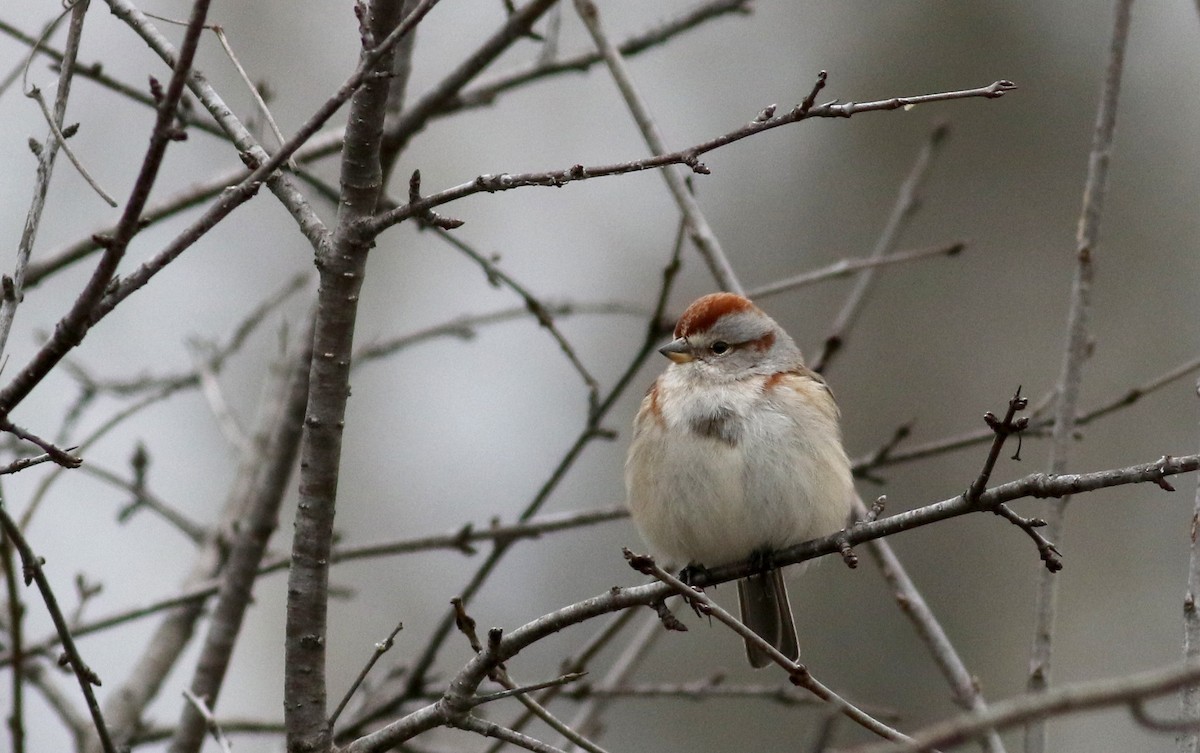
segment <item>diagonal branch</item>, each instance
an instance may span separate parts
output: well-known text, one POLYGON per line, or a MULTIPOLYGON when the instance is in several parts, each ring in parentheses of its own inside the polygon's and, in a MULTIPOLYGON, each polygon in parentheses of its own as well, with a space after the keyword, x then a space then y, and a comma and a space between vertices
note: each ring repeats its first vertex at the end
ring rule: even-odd
POLYGON ((530 186, 561 187, 571 182, 661 168, 671 165, 687 165, 697 172, 708 171, 697 158, 711 151, 771 129, 815 118, 841 118, 864 112, 887 111, 918 104, 968 98, 997 98, 1017 88, 1009 81, 1002 80, 979 88, 858 103, 844 103, 832 102, 804 110, 799 106, 786 113, 751 122, 728 133, 684 149, 639 160, 588 167, 580 164, 569 168, 529 173, 482 174, 470 181, 424 197, 418 202, 407 204, 379 214, 367 224, 367 231, 379 231, 444 204, 482 192, 492 193, 530 186))
MULTIPOLYGON (((1200 454, 1175 458, 1166 456, 1155 462, 1089 473, 1054 476, 1039 473, 986 490, 973 505, 963 495, 881 519, 857 524, 841 532, 773 553, 773 561, 780 567, 839 552, 844 544, 854 545, 971 513, 992 511, 999 504, 1027 497, 1056 497, 1135 483, 1162 483, 1167 476, 1200 470, 1200 454)), ((497 663, 507 661, 529 646, 566 628, 614 611, 657 603, 675 592, 662 582, 645 585, 615 588, 542 616, 510 632, 470 660, 448 684, 459 698, 473 691, 497 663)), ((444 697, 344 746, 343 753, 378 753, 448 721, 456 712, 444 697)), ((760 564, 748 561, 715 568, 697 575, 695 585, 703 587, 751 575, 760 564)))
POLYGON ((35 582, 57 631, 69 664, 76 677, 87 704, 101 746, 105 753, 116 753, 117 749, 109 732, 108 727, 92 689, 92 685, 100 685, 100 678, 84 662, 77 648, 66 620, 58 605, 57 600, 42 567, 43 559, 36 555, 7 511, 0 502, 0 525, 3 529, 5 536, 20 555, 25 575, 25 585, 35 582))

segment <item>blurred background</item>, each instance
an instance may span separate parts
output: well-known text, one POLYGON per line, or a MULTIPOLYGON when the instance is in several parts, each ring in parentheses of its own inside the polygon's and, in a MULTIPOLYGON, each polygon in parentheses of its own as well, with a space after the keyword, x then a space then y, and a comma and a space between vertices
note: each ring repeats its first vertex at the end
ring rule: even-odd
MULTIPOLYGON (((913 444, 981 427, 984 411, 1001 412, 1018 384, 1036 401, 1052 389, 1060 368, 1081 194, 1112 22, 1111 3, 980 2, 756 2, 752 15, 728 15, 627 61, 671 149, 731 131, 774 102, 786 109, 802 100, 823 68, 830 82, 818 100, 862 101, 1015 81, 1019 90, 998 100, 972 99, 783 127, 704 156, 713 174, 695 179, 700 204, 747 288, 871 251, 903 181, 935 123, 951 127, 900 249, 967 240, 964 253, 881 269, 856 327, 827 374, 841 404, 850 455, 868 455, 911 420, 913 444)), ((358 370, 348 416, 337 525, 344 544, 376 543, 516 517, 544 482, 586 422, 586 390, 552 339, 528 317, 414 347, 358 370)), ((1200 276, 1199 18, 1192 2, 1135 5, 1099 248, 1082 407, 1101 405, 1197 356, 1200 276)), ((1169 495, 1151 484, 1088 494, 1072 503, 1064 541, 1054 683, 1101 679, 1178 661, 1194 476, 1169 495)), ((679 220, 660 175, 647 173, 472 197, 441 210, 467 222, 456 232, 545 301, 616 302, 649 313, 679 220)), ((70 359, 97 379, 161 375, 194 368, 196 341, 223 341, 254 306, 311 263, 312 250, 274 198, 264 190, 92 331, 70 359)), ((647 152, 608 75, 601 68, 537 82, 484 107, 431 122, 400 159, 390 192, 403 199, 409 172, 420 168, 427 194, 487 174, 636 160, 647 152)), ((1026 535, 992 516, 970 516, 890 540, 990 700, 1024 691, 1039 559, 1026 535)), ((792 584, 805 659, 815 675, 850 699, 898 712, 903 730, 956 713, 948 690, 870 562, 853 571, 830 561, 792 584)), ((76 573, 104 585, 84 616, 97 616, 173 593, 191 564, 191 543, 147 512, 116 523, 129 494, 80 472, 59 475, 27 532, 63 601, 72 606, 76 573)), ((353 71, 359 43, 350 3, 218 0, 211 11, 253 79, 269 84, 272 113, 288 135, 353 71)), ((397 620, 406 625, 384 666, 412 659, 481 559, 443 552, 338 565, 332 582, 354 593, 331 607, 331 699, 337 699, 397 620)), ((365 345, 453 319, 521 305, 511 290, 492 287, 477 266, 433 235, 406 225, 386 232, 371 257, 356 341, 365 345)), ((147 445, 150 489, 197 521, 213 523, 238 460, 204 399, 193 390, 138 414, 85 453, 88 463, 126 476, 136 443, 147 445)), ((511 629, 558 607, 641 578, 625 566, 619 548, 642 546, 625 520, 516 544, 469 611, 482 626, 511 629)), ((602 718, 608 750, 795 749, 818 728, 819 712, 756 700, 618 700, 602 718)), ((1084 429, 1069 466, 1093 471, 1195 452, 1200 438, 1193 376, 1084 429)), ((141 159, 154 113, 88 81, 76 80, 67 118, 82 125, 70 144, 100 183, 124 200, 141 159)), ((284 575, 260 580, 217 716, 281 719, 284 575)), ((619 504, 628 429, 642 392, 663 365, 655 356, 604 423, 620 437, 592 443, 543 508, 554 514, 619 504)), ((26 144, 47 128, 18 83, 0 98, 0 269, 11 271, 37 165, 26 144)), ((730 682, 782 682, 781 676, 747 670, 737 637, 682 613, 692 631, 661 637, 634 682, 688 682, 726 671, 730 682)), ((409 93, 417 97, 474 49, 505 17, 502 2, 444 0, 419 28, 409 93)), ((987 450, 979 446, 879 472, 885 483, 858 482, 864 499, 887 493, 891 513, 959 495, 977 473, 987 450)), ((299 327, 315 284, 269 317, 219 379, 234 416, 249 427, 283 329, 299 327)), ((117 219, 60 155, 34 259, 49 257, 117 219)), ((80 60, 144 90, 148 76, 169 77, 161 62, 97 0, 88 14, 80 60)), ((564 317, 560 326, 605 389, 623 371, 644 337, 644 316, 564 317)), ((1174 750, 1170 736, 1147 733, 1120 710, 1053 721, 1050 746, 1057 751, 1174 750)), ((35 351, 91 272, 83 262, 28 293, 7 349, 9 378, 35 351)), ((763 301, 807 353, 816 353, 852 283, 841 279, 763 301)), ((154 199, 240 165, 228 144, 197 131, 170 150, 154 199)), ((118 683, 157 622, 152 617, 80 640, 83 655, 109 687, 118 683)), ((61 369, 14 412, 14 422, 52 435, 79 388, 61 369)), ((545 678, 599 626, 591 623, 549 639, 508 665, 524 682, 545 678)), ((613 39, 623 39, 694 4, 616 0, 599 4, 613 39)), ((239 116, 256 120, 251 98, 214 38, 205 35, 197 64, 239 116)), ((154 254, 198 214, 196 209, 148 229, 133 242, 124 271, 154 254)), ((61 9, 56 1, 6 0, 0 18, 33 35, 61 9)), ((69 741, 36 693, 30 697, 30 750, 58 749, 69 741)), ((715 285, 691 249, 668 308, 675 314, 715 285)), ((4 480, 4 503, 18 513, 53 469, 43 465, 4 480)), ((1029 438, 1019 461, 1001 460, 995 483, 1046 469, 1047 443, 1029 438)), ((174 725, 191 668, 186 658, 147 716, 174 725)), ((570 5, 563 9, 562 53, 592 49, 570 5)), ((534 60, 539 44, 520 42, 484 76, 534 60)), ((470 655, 465 640, 452 637, 437 670, 445 678, 470 655)), ((476 750, 482 743, 460 732, 422 737, 435 747, 476 750)), ((28 47, 0 35, 0 72, 19 66, 28 47)), ((81 436, 127 403, 107 398, 82 420, 81 436)), ((36 639, 52 629, 32 592, 26 631, 36 639)), ((56 77, 39 56, 27 79, 50 93, 56 77)), ((152 0, 142 10, 182 19, 189 4, 152 0)), ((272 738, 237 737, 237 751, 281 750, 272 738)), ((291 516, 287 508, 272 551, 286 552, 291 516)), ((618 651, 612 648, 593 667, 597 681, 618 651)), ((334 159, 317 170, 336 184, 334 159)), ((721 587, 716 598, 731 606, 735 590, 721 587)), ((503 722, 517 704, 490 712, 503 722)), ((845 724, 840 741, 863 737, 845 724)), ((570 720, 572 701, 554 707, 570 720)))

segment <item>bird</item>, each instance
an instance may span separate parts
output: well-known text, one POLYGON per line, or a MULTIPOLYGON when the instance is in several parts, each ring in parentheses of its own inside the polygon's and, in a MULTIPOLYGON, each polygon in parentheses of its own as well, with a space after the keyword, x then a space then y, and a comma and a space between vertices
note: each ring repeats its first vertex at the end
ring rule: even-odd
MULTIPOLYGON (((637 413, 625 467, 627 503, 633 522, 653 552, 673 567, 715 567, 754 558, 769 565, 769 552, 837 532, 847 526, 854 494, 850 464, 842 443, 839 409, 823 377, 805 366, 800 350, 781 326, 748 298, 721 291, 694 300, 679 318, 671 341, 658 351, 672 361, 650 386, 637 413)), ((771 569, 737 581, 742 622, 793 662, 799 658, 799 643, 782 569, 771 569)), ((750 665, 758 669, 772 663, 771 655, 747 639, 746 652, 750 665)))

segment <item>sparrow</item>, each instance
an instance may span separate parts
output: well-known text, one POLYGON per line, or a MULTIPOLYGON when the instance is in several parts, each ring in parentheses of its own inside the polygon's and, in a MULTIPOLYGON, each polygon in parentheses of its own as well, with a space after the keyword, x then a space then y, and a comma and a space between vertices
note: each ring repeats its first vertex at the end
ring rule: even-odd
MULTIPOLYGON (((695 300, 677 321, 673 340, 658 351, 672 362, 649 388, 637 414, 625 469, 627 502, 634 523, 654 553, 672 566, 715 567, 756 557, 769 563, 769 552, 837 532, 847 524, 854 493, 849 461, 842 444, 839 410, 823 377, 805 367, 799 348, 781 326, 747 298, 731 293, 714 293, 695 300)), ((782 570, 773 569, 737 581, 742 622, 790 659, 797 660, 800 648, 782 570)), ((770 655, 747 640, 746 651, 750 664, 757 669, 771 663, 770 655)))

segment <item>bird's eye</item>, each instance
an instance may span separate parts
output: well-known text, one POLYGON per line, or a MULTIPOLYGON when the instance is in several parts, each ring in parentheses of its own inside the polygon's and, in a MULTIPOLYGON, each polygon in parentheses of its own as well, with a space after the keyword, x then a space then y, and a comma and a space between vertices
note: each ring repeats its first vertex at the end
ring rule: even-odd
POLYGON ((716 341, 710 345, 710 351, 717 355, 721 355, 729 351, 731 346, 727 343, 723 341, 716 341))

